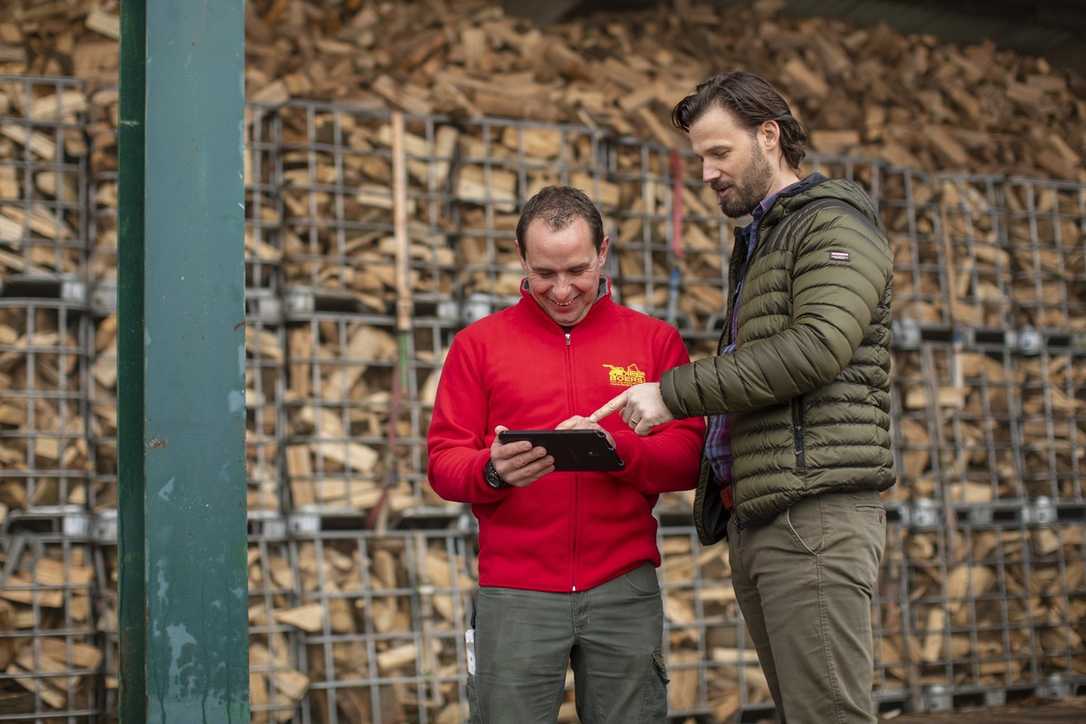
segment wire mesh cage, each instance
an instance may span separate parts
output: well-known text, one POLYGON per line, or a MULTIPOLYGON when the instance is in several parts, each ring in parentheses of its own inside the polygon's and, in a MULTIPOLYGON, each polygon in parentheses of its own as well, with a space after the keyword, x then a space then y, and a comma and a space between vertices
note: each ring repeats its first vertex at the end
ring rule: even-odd
POLYGON ((245 382, 246 432, 245 436, 248 510, 280 511, 281 507, 282 448, 286 386, 286 365, 287 339, 280 301, 271 289, 250 289, 246 296, 245 333, 245 382))
POLYGON ((931 499, 955 503, 984 504, 996 500, 1023 497, 1021 450, 1016 432, 1019 415, 1019 385, 1016 355, 1006 347, 975 348, 969 352, 953 342, 922 342, 917 350, 896 350, 893 361, 891 408, 896 467, 900 484, 887 493, 890 499, 931 499))
POLYGON ((728 265, 734 242, 735 222, 720 214, 712 194, 700 180, 700 166, 693 155, 627 139, 613 141, 608 154, 611 173, 621 192, 621 205, 615 213, 618 226, 612 252, 618 259, 616 285, 622 302, 673 324, 685 335, 718 336, 723 326, 728 265))
POLYGON ((87 316, 82 305, 58 299, 40 298, 0 299, 0 493, 0 504, 9 509, 24 511, 70 505, 83 506, 87 501, 87 480, 90 462, 85 426, 87 418, 87 316))
POLYGON ((320 532, 293 541, 301 585, 301 607, 294 612, 305 634, 307 676, 311 679, 302 721, 327 722, 462 721, 466 716, 465 630, 470 615, 470 597, 477 579, 467 536, 451 531, 421 531, 380 535, 352 532, 320 532))
POLYGON ((88 147, 83 132, 87 99, 84 84, 74 79, 0 75, 0 269, 6 274, 37 276, 48 275, 82 275, 85 270, 87 246, 87 163, 88 147))
POLYGON ((938 686, 949 692, 987 690, 1000 692, 1025 687, 1036 690, 1054 675, 1081 679, 1082 648, 1081 599, 1083 592, 1083 528, 1078 525, 1029 525, 1023 522, 1007 527, 962 525, 911 534, 906 542, 904 565, 910 603, 908 629, 914 658, 913 682, 922 689, 938 686))
MULTIPOLYGON (((245 121, 247 464, 250 509, 307 521, 289 535, 253 535, 249 547, 251 687, 256 721, 460 721, 466 714, 465 630, 476 580, 471 535, 458 530, 376 533, 331 529, 383 511, 403 527, 445 525, 464 510, 440 500, 426 484, 426 432, 440 368, 454 333, 467 323, 516 301, 523 275, 514 229, 524 202, 544 184, 565 183, 585 189, 601 209, 612 244, 608 270, 618 300, 677 326, 695 359, 714 354, 723 324, 735 221, 720 214, 691 154, 581 126, 406 114, 403 154, 407 183, 411 329, 397 331, 392 176, 396 157, 390 112, 382 107, 295 101, 280 106, 248 105, 245 121)), ((1083 486, 1086 191, 1082 185, 992 176, 923 173, 878 162, 815 154, 807 168, 856 182, 871 195, 894 252, 893 452, 901 483, 883 496, 904 518, 889 526, 880 584, 873 603, 876 700, 920 708, 975 700, 996 701, 1006 690, 1075 691, 1082 679, 1083 593, 1083 486)), ((58 505, 108 511, 116 505, 116 256, 115 89, 101 88, 88 98, 78 81, 0 76, 0 505, 22 514, 59 515, 58 505)), ((0 607, 0 696, 17 699, 11 718, 95 719, 116 707, 115 549, 53 534, 0 536, 3 566, 0 607)), ((671 713, 692 717, 769 716, 771 700, 731 590, 727 557, 720 548, 702 548, 690 527, 660 528, 671 713)), ((665 521, 689 520, 691 492, 663 495, 657 511, 665 521)), ((572 690, 568 681, 562 720, 573 720, 572 690)))
POLYGON ((255 535, 250 537, 248 557, 250 692, 251 709, 254 722, 274 722, 297 721, 301 714, 300 706, 308 687, 309 679, 303 672, 305 667, 302 660, 304 629, 297 624, 304 623, 304 614, 309 610, 301 607, 300 571, 290 543, 283 539, 255 535))
POLYGON ((1086 193, 1080 184, 1012 178, 1005 183, 1003 193, 1006 209, 1006 240, 1012 275, 1011 296, 1015 305, 1017 326, 1077 332, 1086 331, 1086 256, 1083 243, 1086 226, 1086 193))
POLYGON ((1021 399, 1020 415, 1017 419, 1021 449, 1021 480, 1026 496, 1032 498, 1045 497, 1055 501, 1082 502, 1086 491, 1084 448, 1086 440, 1086 349, 1046 347, 1038 348, 1036 355, 1022 355, 1017 360, 1016 373, 1021 399))
POLYGON ((102 648, 95 627, 92 606, 95 589, 92 547, 87 541, 56 534, 10 533, 0 538, 0 662, 0 700, 4 701, 0 721, 53 721, 61 717, 68 721, 93 721, 101 711, 101 702, 97 694, 101 681, 102 648))
POLYGON ((723 546, 702 547, 694 530, 688 527, 663 527, 657 537, 662 559, 659 571, 665 613, 664 650, 670 681, 668 688, 670 716, 710 716, 721 722, 746 709, 772 708, 770 693, 730 584, 730 565, 723 546))
MULTIPOLYGON (((349 294, 369 312, 380 314, 390 311, 395 300, 395 246, 393 216, 393 141, 389 111, 311 102, 288 103, 279 110, 280 180, 283 220, 283 244, 286 283, 321 290, 333 290, 349 294)), ((445 299, 453 292, 454 258, 443 217, 448 197, 447 185, 458 132, 429 118, 407 117, 402 154, 407 185, 409 276, 414 297, 422 302, 445 299)))
POLYGON ((398 514, 413 506, 460 510, 441 501, 425 483, 425 436, 441 362, 452 337, 452 326, 438 317, 416 319, 402 358, 392 317, 336 312, 317 312, 293 317, 288 330, 288 386, 286 458, 289 509, 349 513, 369 512, 376 508, 398 514), (406 376, 407 385, 393 384, 393 376, 406 376))
POLYGON ((621 202, 618 188, 609 177, 603 164, 604 145, 600 132, 584 127, 486 119, 464 124, 459 135, 451 202, 446 212, 454 237, 459 268, 457 289, 460 299, 480 298, 489 300, 491 309, 498 309, 517 300, 523 273, 515 233, 520 210, 530 197, 546 185, 571 185, 582 189, 592 198, 604 217, 605 230, 613 226, 613 215, 621 202))

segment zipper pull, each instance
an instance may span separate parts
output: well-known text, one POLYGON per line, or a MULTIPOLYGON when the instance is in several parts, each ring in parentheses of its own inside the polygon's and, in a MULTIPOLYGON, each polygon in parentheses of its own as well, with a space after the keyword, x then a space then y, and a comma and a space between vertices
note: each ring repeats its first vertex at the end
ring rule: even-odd
POLYGON ((565 336, 565 338, 566 346, 569 347, 571 343, 571 333, 567 331, 564 336, 565 336))

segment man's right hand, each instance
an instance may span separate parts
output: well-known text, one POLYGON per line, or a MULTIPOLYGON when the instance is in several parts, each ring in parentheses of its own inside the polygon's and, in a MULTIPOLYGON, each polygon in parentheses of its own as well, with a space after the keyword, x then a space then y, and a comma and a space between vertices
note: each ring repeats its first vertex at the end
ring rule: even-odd
POLYGON ((527 441, 518 441, 502 445, 498 436, 501 432, 509 429, 498 424, 495 428, 495 437, 490 449, 492 461, 495 469, 505 482, 514 487, 526 487, 545 475, 554 471, 554 458, 548 455, 544 448, 536 446, 527 441))

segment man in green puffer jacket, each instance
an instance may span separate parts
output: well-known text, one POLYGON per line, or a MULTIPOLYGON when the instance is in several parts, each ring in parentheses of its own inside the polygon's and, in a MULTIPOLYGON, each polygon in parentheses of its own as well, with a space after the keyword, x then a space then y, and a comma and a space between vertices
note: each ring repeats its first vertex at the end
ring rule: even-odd
POLYGON ((870 198, 853 182, 798 175, 807 136, 782 97, 767 81, 748 73, 734 72, 710 77, 674 107, 673 122, 687 133, 703 165, 703 180, 716 191, 721 209, 729 218, 751 216, 751 224, 738 230, 729 270, 728 317, 715 356, 669 370, 658 383, 635 386, 592 414, 594 421, 621 409, 623 419, 641 435, 676 417, 710 417, 694 508, 695 524, 704 545, 728 538, 733 585, 782 721, 793 723, 874 722, 870 607, 885 539, 885 512, 878 493, 894 484, 889 412, 891 253, 870 198))

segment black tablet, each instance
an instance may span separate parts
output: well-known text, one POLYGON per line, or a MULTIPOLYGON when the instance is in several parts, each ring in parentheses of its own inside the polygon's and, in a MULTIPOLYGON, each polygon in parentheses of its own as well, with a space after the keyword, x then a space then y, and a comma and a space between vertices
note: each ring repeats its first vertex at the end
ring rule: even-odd
POLYGON ((555 471, 614 471, 623 469, 624 463, 601 430, 511 430, 499 432, 499 440, 504 444, 525 440, 546 449, 549 454, 555 458, 555 471))

